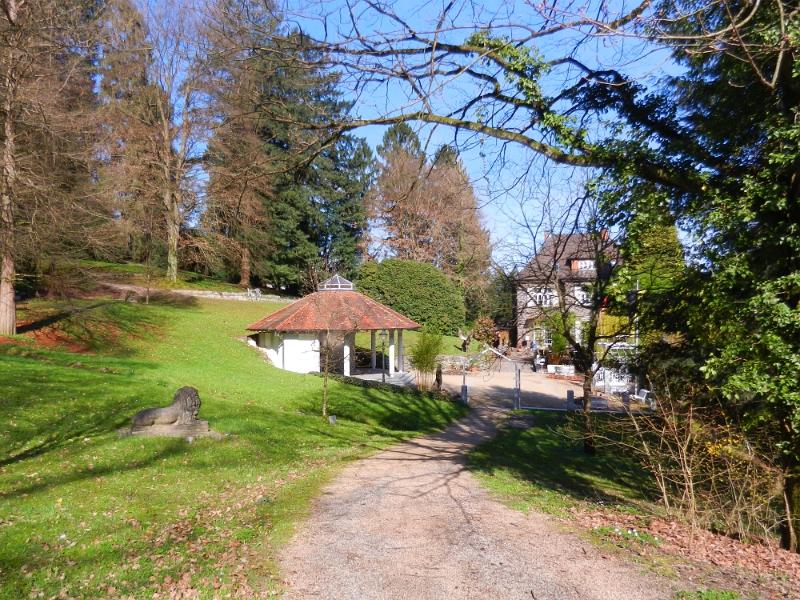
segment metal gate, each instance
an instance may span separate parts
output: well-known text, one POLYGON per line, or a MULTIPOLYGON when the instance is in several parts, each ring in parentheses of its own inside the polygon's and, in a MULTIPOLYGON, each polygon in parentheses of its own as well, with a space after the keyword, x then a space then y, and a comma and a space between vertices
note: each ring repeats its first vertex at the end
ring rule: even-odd
POLYGON ((480 361, 484 356, 493 355, 501 360, 506 361, 514 366, 514 379, 513 402, 514 409, 520 409, 520 392, 521 384, 520 365, 493 348, 488 347, 468 360, 462 363, 462 376, 461 399, 465 404, 469 404, 469 390, 467 384, 467 370, 480 361))

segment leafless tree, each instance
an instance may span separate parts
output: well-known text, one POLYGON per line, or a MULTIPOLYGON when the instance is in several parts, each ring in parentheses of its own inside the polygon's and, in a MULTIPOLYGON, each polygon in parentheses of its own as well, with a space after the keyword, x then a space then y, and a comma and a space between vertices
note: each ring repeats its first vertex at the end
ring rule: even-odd
POLYGON ((676 47, 687 54, 727 54, 751 67, 762 84, 771 88, 787 87, 797 42, 788 32, 800 9, 787 0, 738 4, 724 0, 696 3, 663 3, 647 0, 631 6, 595 1, 583 5, 505 1, 491 7, 462 1, 420 6, 370 0, 308 1, 295 6, 297 22, 314 32, 323 32, 314 40, 325 60, 342 74, 342 82, 357 100, 358 115, 339 124, 338 133, 370 124, 390 124, 414 121, 453 128, 460 145, 480 145, 490 138, 500 145, 515 144, 562 165, 606 169, 630 163, 634 154, 637 176, 688 193, 702 192, 703 182, 698 173, 687 176, 633 145, 613 147, 603 144, 607 123, 628 120, 668 139, 682 139, 682 134, 669 119, 650 118, 640 110, 637 81, 649 77, 676 47), (586 92, 599 89, 616 101, 605 104, 600 113, 586 92), (765 37, 758 18, 777 22, 779 35, 765 37), (683 24, 692 32, 681 33, 683 24))
POLYGON ((19 261, 24 261, 38 270, 43 259, 69 247, 86 248, 97 241, 93 227, 104 218, 89 188, 90 175, 94 158, 92 151, 97 132, 92 118, 93 102, 89 56, 97 35, 97 23, 73 2, 5 0, 0 3, 0 116, 3 125, 0 135, 2 169, 0 179, 0 334, 14 334, 16 330, 15 301, 19 261))
POLYGON ((552 205, 544 213, 548 229, 540 241, 534 237, 530 242, 533 252, 519 272, 517 283, 517 316, 519 336, 532 335, 532 340, 542 345, 543 331, 561 337, 569 351, 569 359, 582 375, 583 400, 585 427, 585 450, 594 454, 593 424, 591 414, 591 401, 597 369, 607 361, 617 345, 631 333, 631 322, 626 318, 615 318, 607 314, 612 286, 614 269, 619 260, 618 242, 606 226, 589 192, 584 189, 575 200, 562 202, 558 211, 552 205))
POLYGON ((107 180, 121 206, 120 213, 137 212, 129 206, 138 203, 159 203, 163 220, 167 259, 167 279, 177 281, 181 227, 197 211, 200 200, 200 158, 210 131, 201 47, 202 27, 197 4, 191 1, 162 3, 135 2, 116 0, 110 3, 114 18, 106 28, 107 49, 103 59, 104 70, 102 83, 105 99, 105 118, 109 125, 107 149, 107 180))
POLYGON ((456 161, 449 163, 432 161, 426 162, 423 157, 415 157, 400 149, 395 149, 384 156, 384 163, 367 200, 371 226, 370 241, 376 258, 389 256, 434 264, 466 295, 486 285, 491 251, 489 235, 472 184, 462 165, 456 161))
POLYGON ((203 221, 209 232, 216 237, 225 257, 232 263, 239 265, 240 286, 247 287, 253 274, 253 267, 261 253, 269 250, 269 242, 263 233, 268 222, 265 204, 269 200, 272 165, 263 150, 264 143, 258 133, 264 117, 257 109, 262 100, 261 93, 265 66, 253 50, 266 42, 262 34, 277 26, 278 20, 269 4, 235 1, 213 3, 204 17, 204 57, 207 70, 206 83, 214 128, 204 162, 209 179, 205 192, 206 203, 203 221), (249 26, 250 21, 257 21, 264 30, 260 32, 249 26))

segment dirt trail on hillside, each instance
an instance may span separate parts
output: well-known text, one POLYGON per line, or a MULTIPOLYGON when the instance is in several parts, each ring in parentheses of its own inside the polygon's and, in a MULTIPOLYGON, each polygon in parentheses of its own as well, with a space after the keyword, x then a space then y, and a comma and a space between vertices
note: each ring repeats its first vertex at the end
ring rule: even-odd
POLYGON ((481 406, 442 433, 410 441, 349 466, 324 490, 310 517, 280 556, 284 578, 291 584, 284 599, 322 598, 334 600, 405 599, 413 600, 470 599, 586 600, 591 599, 658 599, 671 597, 671 583, 656 577, 642 575, 637 565, 606 556, 577 536, 561 531, 542 514, 527 515, 510 509, 491 498, 464 467, 463 458, 470 448, 494 435, 504 413, 481 406))

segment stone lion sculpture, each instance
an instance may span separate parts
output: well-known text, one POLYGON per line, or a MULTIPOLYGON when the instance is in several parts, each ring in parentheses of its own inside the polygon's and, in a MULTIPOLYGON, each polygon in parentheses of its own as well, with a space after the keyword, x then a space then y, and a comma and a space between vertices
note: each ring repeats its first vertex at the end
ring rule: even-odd
POLYGON ((156 425, 189 425, 196 423, 201 403, 198 391, 192 387, 186 386, 179 389, 176 393, 172 404, 165 408, 151 408, 140 411, 133 416, 131 424, 135 427, 144 427, 156 425))

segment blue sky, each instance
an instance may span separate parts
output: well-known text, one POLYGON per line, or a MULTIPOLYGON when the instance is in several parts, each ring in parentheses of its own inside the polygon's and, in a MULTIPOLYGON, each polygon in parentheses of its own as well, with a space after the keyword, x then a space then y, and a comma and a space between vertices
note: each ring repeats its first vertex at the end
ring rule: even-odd
MULTIPOLYGON (((479 195, 495 247, 494 259, 505 266, 524 263, 542 239, 544 231, 555 227, 549 222, 549 213, 555 214, 574 197, 576 190, 589 173, 555 165, 520 145, 498 143, 495 139, 462 134, 457 141, 462 160, 479 195)), ((620 67, 646 84, 677 70, 664 50, 656 51, 635 39, 582 38, 582 46, 574 50, 579 33, 567 31, 555 36, 537 41, 537 50, 549 59, 565 56, 565 50, 583 62, 599 67, 620 67)), ((475 3, 464 1, 456 3, 450 24, 452 29, 442 37, 461 42, 478 26, 490 23, 506 23, 493 32, 516 39, 523 32, 516 25, 537 23, 534 11, 526 2, 510 0, 475 3)), ((286 8, 297 15, 296 20, 310 35, 336 41, 338 21, 349 14, 340 0, 304 2, 296 0, 286 8), (323 15, 326 19, 312 19, 306 15, 323 15)), ((357 102, 353 112, 360 117, 368 118, 412 109, 407 93, 395 83, 373 87, 368 94, 352 98, 357 102)), ((430 29, 444 4, 435 2, 394 2, 394 8, 409 26, 420 32, 430 29)), ((446 111, 452 102, 475 92, 474 84, 455 80, 432 96, 433 110, 446 111)), ((412 123, 431 154, 440 144, 454 144, 454 130, 442 127, 412 123)), ((355 12, 362 10, 358 28, 367 36, 378 31, 389 31, 389 21, 357 3, 355 12)), ((373 149, 380 143, 385 127, 369 126, 354 132, 366 138, 373 149)), ((555 72, 542 81, 544 93, 552 95, 563 83, 567 73, 555 72)), ((593 126, 599 131, 607 125, 597 123, 593 126)))

